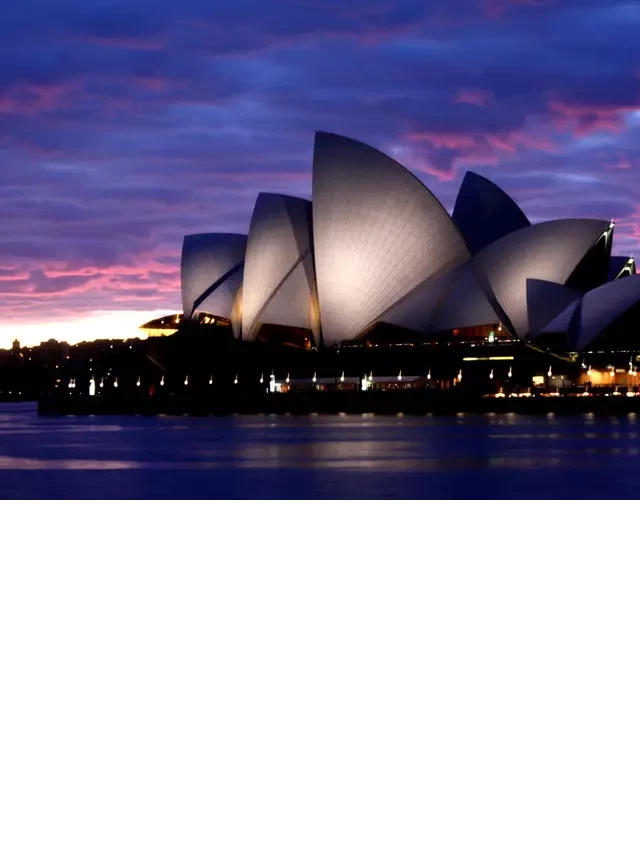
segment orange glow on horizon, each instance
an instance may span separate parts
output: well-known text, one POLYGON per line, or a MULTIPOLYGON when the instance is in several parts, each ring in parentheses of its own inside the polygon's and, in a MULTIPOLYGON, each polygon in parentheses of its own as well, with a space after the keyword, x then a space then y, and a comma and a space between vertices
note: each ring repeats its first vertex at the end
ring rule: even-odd
POLYGON ((154 311, 144 310, 98 312, 81 316, 64 318, 47 321, 37 321, 31 322, 24 320, 6 321, 0 316, 0 349, 9 349, 14 339, 19 339, 21 346, 35 346, 52 338, 62 342, 72 344, 99 339, 118 339, 147 338, 147 333, 140 330, 140 326, 153 319, 175 312, 175 308, 154 311))

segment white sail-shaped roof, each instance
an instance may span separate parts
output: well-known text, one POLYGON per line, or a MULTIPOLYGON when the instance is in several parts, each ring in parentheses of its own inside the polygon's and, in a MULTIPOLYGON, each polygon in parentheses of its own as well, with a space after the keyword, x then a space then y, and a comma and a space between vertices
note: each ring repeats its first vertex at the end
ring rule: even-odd
POLYGON ((553 282, 531 279, 527 279, 527 307, 529 327, 529 334, 531 338, 538 337, 550 322, 569 307, 577 305, 582 294, 567 286, 553 282))
POLYGON ((317 308, 317 302, 314 298, 309 286, 309 281, 314 279, 312 256, 308 253, 285 279, 260 313, 252 337, 256 334, 260 326, 266 324, 272 324, 297 327, 303 329, 310 329, 317 343, 319 340, 319 320, 317 308))
POLYGON ((615 320, 640 301, 640 275, 633 275, 614 280, 590 291, 583 297, 578 307, 577 322, 577 337, 575 344, 577 351, 583 350, 615 320))
POLYGON ((261 324, 274 323, 311 329, 318 335, 315 279, 311 250, 311 203, 307 200, 279 194, 261 193, 257 199, 250 226, 243 276, 242 322, 242 337, 249 340, 255 337, 261 324))
POLYGON ((184 236, 181 263, 181 290, 184 316, 189 320, 196 310, 203 311, 229 318, 234 295, 242 281, 242 269, 247 239, 245 235, 237 234, 211 233, 184 236))
POLYGON ((579 300, 570 303, 567 307, 553 318, 540 332, 538 336, 551 335, 557 335, 561 334, 569 336, 574 324, 574 319, 580 305, 579 300))
POLYGON ((242 295, 243 287, 240 285, 233 299, 230 314, 231 327, 233 335, 236 339, 240 339, 241 335, 242 307, 242 295))
POLYGON ((534 279, 547 281, 564 285, 580 261, 593 245, 610 227, 609 221, 589 219, 568 219, 544 222, 517 230, 486 247, 475 256, 474 264, 488 296, 506 326, 520 338, 526 338, 530 331, 527 294, 527 280, 534 279))
POLYGON ((399 164, 379 151, 354 140, 328 133, 316 133, 313 173, 313 230, 318 296, 324 343, 329 345, 353 338, 377 321, 395 303, 419 285, 438 278, 470 257, 468 249, 450 217, 438 201, 416 177, 399 164))
POLYGON ((414 289, 382 316, 381 321, 416 331, 427 333, 465 327, 498 324, 500 320, 486 295, 471 263, 467 262, 418 288, 414 289))
POLYGON ((243 270, 242 263, 231 271, 230 275, 226 277, 213 288, 205 293, 195 301, 195 312, 202 312, 228 319, 232 318, 234 304, 242 284, 243 270))
POLYGON ((499 324, 500 319, 486 295, 478 278, 472 263, 466 263, 460 269, 460 273, 454 281, 451 288, 435 313, 432 323, 432 331, 445 331, 450 329, 499 324))

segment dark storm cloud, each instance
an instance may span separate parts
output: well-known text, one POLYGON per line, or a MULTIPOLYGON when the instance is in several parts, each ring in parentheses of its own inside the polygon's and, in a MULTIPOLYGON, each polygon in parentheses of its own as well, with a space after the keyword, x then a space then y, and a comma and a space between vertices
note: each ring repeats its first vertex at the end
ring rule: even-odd
POLYGON ((177 307, 179 254, 182 234, 214 229, 245 230, 259 189, 310 195, 313 131, 319 128, 344 133, 380 147, 415 171, 450 208, 464 171, 472 167, 503 185, 534 219, 573 216, 616 216, 618 248, 632 249, 640 239, 640 64, 635 47, 640 35, 640 9, 636 3, 561 0, 451 0, 439 10, 423 2, 346 2, 339 0, 205 2, 201 0, 113 0, 102 2, 67 0, 59 5, 30 1, 0 12, 0 154, 4 168, 0 196, 0 311, 32 304, 34 316, 108 308, 177 307))

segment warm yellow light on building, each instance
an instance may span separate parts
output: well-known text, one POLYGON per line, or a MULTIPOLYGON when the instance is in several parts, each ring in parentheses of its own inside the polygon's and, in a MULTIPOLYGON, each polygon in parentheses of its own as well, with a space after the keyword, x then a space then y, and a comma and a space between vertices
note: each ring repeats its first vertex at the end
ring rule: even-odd
POLYGON ((515 356, 487 356, 485 357, 463 357, 463 362, 491 361, 513 361, 515 356))

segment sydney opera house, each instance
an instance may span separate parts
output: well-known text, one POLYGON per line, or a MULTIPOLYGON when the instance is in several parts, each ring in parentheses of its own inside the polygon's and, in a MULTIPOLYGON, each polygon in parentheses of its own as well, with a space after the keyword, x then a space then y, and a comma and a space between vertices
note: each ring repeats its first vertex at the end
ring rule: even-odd
POLYGON ((257 341, 284 335, 317 349, 372 339, 383 330, 390 339, 427 340, 446 333, 492 340, 496 335, 561 352, 581 353, 603 342, 640 338, 640 280, 632 257, 613 254, 614 221, 574 218, 533 223, 504 191, 478 174, 466 172, 451 216, 415 175, 383 153, 353 139, 318 131, 314 140, 312 200, 271 193, 258 194, 247 234, 217 233, 191 235, 184 238, 181 273, 184 321, 227 326, 239 341, 257 341))

